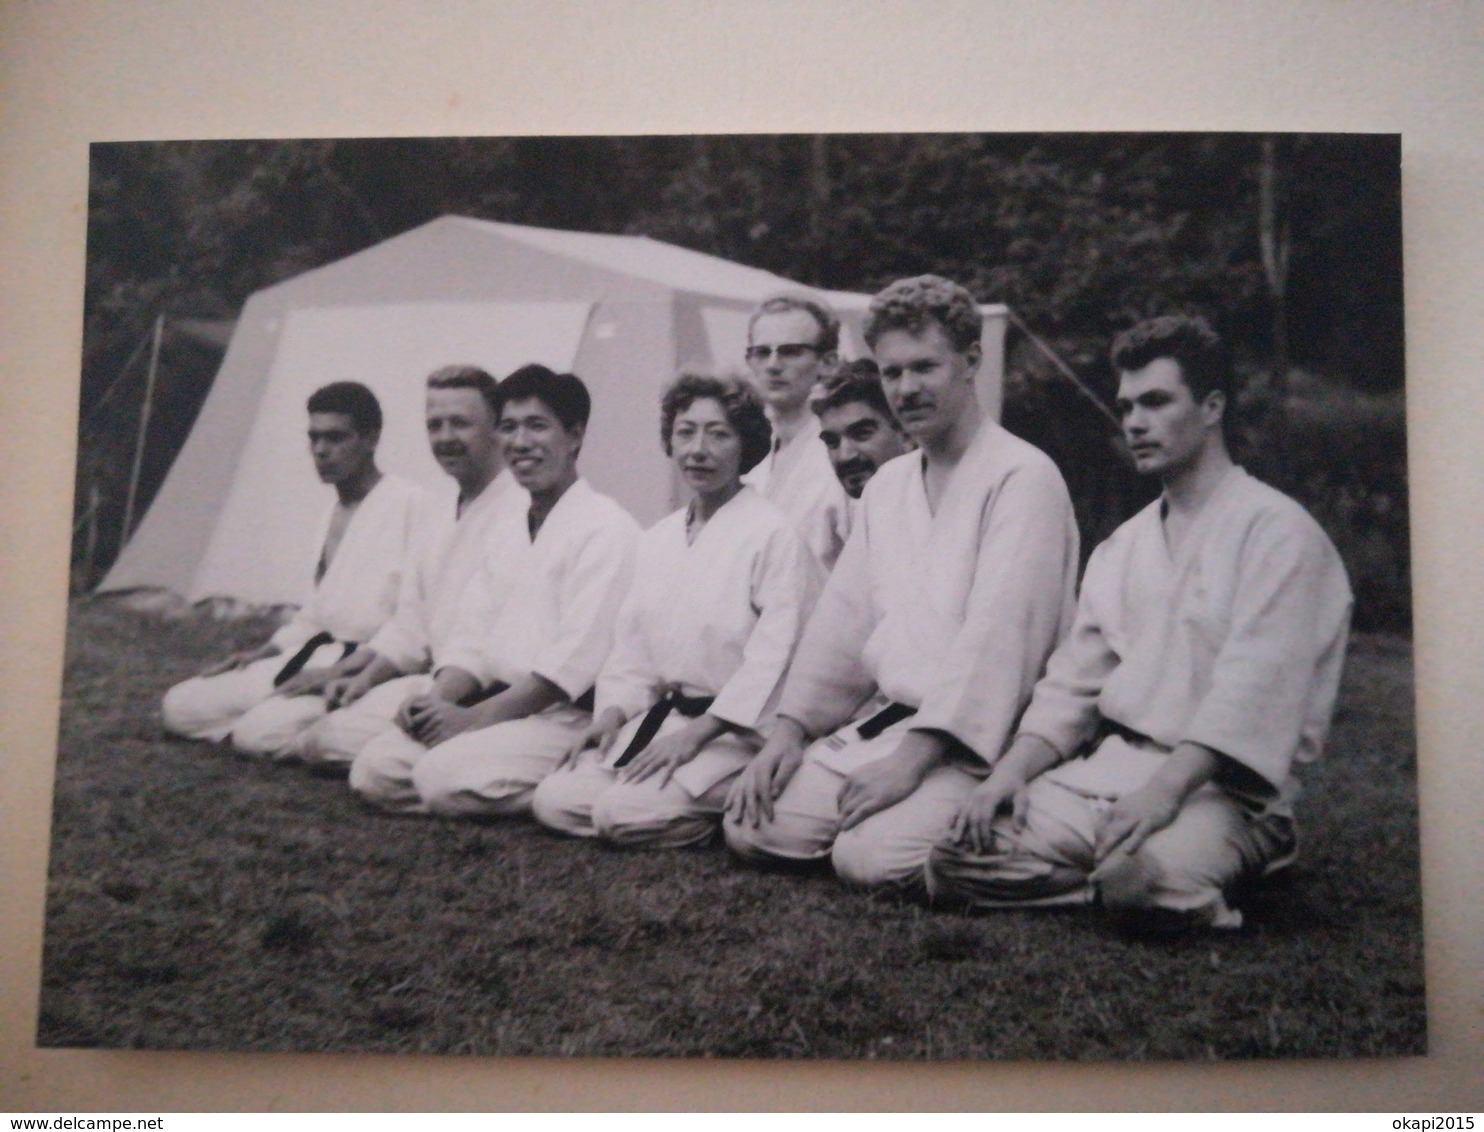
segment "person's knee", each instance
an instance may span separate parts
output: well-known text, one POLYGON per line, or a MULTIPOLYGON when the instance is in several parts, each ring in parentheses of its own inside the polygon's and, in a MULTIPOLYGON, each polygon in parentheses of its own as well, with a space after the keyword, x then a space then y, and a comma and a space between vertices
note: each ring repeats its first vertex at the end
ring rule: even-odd
POLYGON ((378 805, 399 804, 410 791, 406 761, 372 744, 364 750, 349 764, 348 783, 351 789, 366 800, 378 805))
POLYGON ((417 791, 423 807, 428 813, 438 816, 454 818, 486 818, 524 817, 531 815, 533 789, 522 785, 476 791, 454 787, 417 791))
POLYGON ((374 800, 380 786, 382 779, 373 757, 364 751, 363 754, 352 761, 348 773, 348 785, 356 793, 374 800))
POLYGON ((1099 904, 1106 913, 1116 918, 1137 917, 1158 906, 1158 896, 1161 886, 1159 865, 1146 854, 1116 852, 1100 864, 1096 876, 1099 904))
POLYGON ((295 739, 292 745, 292 752, 308 765, 348 767, 378 737, 391 731, 395 725, 371 726, 347 717, 349 712, 337 711, 324 716, 312 724, 295 739))
POLYGON ((1013 844, 998 844, 980 853, 959 842, 941 841, 928 854, 922 874, 927 897, 934 903, 947 907, 997 907, 1084 903, 1090 896, 1087 870, 1077 864, 1047 856, 1013 844))
POLYGON ((746 828, 747 851, 739 854, 755 860, 810 861, 823 859, 829 855, 838 829, 838 820, 832 815, 827 818, 789 810, 776 809, 772 819, 763 819, 754 827, 746 828))
POLYGON ((497 775, 475 774, 459 760, 442 757, 435 749, 412 769, 411 784, 423 807, 431 814, 448 817, 501 817, 530 815, 533 791, 533 783, 502 781, 497 775))
POLYGON ((458 791, 457 778, 449 772, 446 759, 435 749, 410 769, 409 778, 411 788, 421 800, 423 805, 432 813, 444 812, 447 808, 449 798, 458 791))
POLYGON ((723 837, 728 850, 741 859, 755 863, 762 863, 769 859, 771 855, 764 847, 764 843, 759 837, 759 827, 734 821, 729 814, 722 818, 723 837))
POLYGON ((193 733, 208 722, 202 703, 202 680, 198 677, 189 679, 173 686, 164 695, 161 706, 162 719, 165 730, 172 734, 193 737, 193 733))
POLYGON ((710 840, 715 822, 710 815, 693 812, 693 808, 675 799, 666 798, 661 792, 616 788, 605 792, 594 804, 592 810, 593 825, 600 837, 616 845, 631 847, 678 848, 710 840))
POLYGON ((286 754, 310 765, 332 762, 349 763, 354 758, 337 752, 333 739, 337 713, 332 712, 308 726, 294 740, 286 754))
POLYGON ((595 832, 592 825, 590 803, 587 791, 582 790, 576 774, 559 772, 549 776, 536 786, 530 798, 532 816, 542 825, 550 829, 573 836, 593 836, 595 832))
POLYGON ((271 699, 245 713, 233 727, 230 737, 232 747, 240 753, 260 757, 273 757, 287 750, 302 732, 324 714, 323 701, 318 697, 304 696, 291 699, 271 699))
POLYGON ((918 849, 908 842, 863 834, 856 828, 841 833, 835 840, 831 853, 831 862, 838 877, 846 883, 858 887, 872 888, 888 886, 921 885, 928 851, 926 846, 918 849))
POLYGON ((1139 932, 1164 932, 1213 927, 1226 928, 1240 926, 1242 916, 1227 905, 1225 893, 1235 881, 1261 867, 1260 855, 1244 856, 1242 817, 1234 807, 1217 798, 1204 797, 1188 806, 1176 822, 1152 835, 1133 853, 1115 852, 1097 866, 1095 877, 1099 905, 1120 927, 1139 932))
POLYGON ((847 884, 857 887, 876 887, 889 883, 891 871, 881 847, 847 830, 838 836, 831 850, 831 862, 837 876, 847 884))
POLYGON ((563 832, 567 832, 569 803, 562 788, 561 779, 566 776, 558 774, 551 776, 538 785, 532 795, 532 815, 539 824, 563 832))
POLYGON ((966 872, 965 848, 956 842, 944 841, 934 846, 930 852, 923 871, 924 887, 931 902, 949 905, 963 903, 968 899, 962 883, 966 872))
POLYGON ((269 758, 276 754, 285 743, 286 738, 279 727, 261 725, 257 722, 244 719, 235 726, 229 736, 230 745, 237 753, 257 758, 269 758))
POLYGON ((633 844, 641 835, 641 831, 657 824, 658 814, 653 806, 636 805, 633 799, 626 796, 631 792, 615 787, 608 790, 594 800, 591 811, 594 829, 601 838, 619 844, 633 844))
POLYGON ((1197 877, 1172 868, 1152 853, 1143 850, 1130 854, 1119 853, 1099 866, 1096 882, 1097 903, 1106 918, 1119 930, 1138 935, 1161 935, 1240 926, 1241 915, 1228 907, 1220 889, 1197 877))

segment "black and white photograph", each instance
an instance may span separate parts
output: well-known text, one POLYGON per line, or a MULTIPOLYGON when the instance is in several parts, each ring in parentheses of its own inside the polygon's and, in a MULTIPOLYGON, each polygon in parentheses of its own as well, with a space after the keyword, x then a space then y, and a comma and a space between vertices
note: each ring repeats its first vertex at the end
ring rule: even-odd
POLYGON ((1394 133, 819 134, 134 141, 92 145, 70 594, 36 1040, 41 1047, 672 1058, 1137 1061, 1391 1057, 1427 1052, 1418 815, 1402 274, 1401 139, 1394 133))

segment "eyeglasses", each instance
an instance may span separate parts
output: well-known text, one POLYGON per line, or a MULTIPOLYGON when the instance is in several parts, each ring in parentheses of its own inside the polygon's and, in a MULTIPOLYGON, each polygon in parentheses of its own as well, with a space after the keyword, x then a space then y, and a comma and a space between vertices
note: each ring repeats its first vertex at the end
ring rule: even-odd
POLYGON ((784 343, 775 347, 764 345, 746 347, 745 356, 749 362, 762 363, 769 361, 775 351, 781 360, 796 360, 803 357, 808 352, 821 353, 819 345, 800 343, 784 343))

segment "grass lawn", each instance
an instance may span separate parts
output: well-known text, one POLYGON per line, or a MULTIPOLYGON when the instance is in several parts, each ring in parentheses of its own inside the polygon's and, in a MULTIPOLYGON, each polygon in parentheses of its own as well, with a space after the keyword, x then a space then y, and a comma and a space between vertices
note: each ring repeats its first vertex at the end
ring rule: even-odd
POLYGON ((162 737, 157 708, 162 691, 225 651, 262 639, 265 622, 162 618, 100 602, 72 609, 56 793, 38 1041, 41 1045, 173 1049, 828 1058, 1131 1058, 1320 1057, 1425 1053, 1411 649, 1400 639, 1359 635, 1353 642, 1328 760, 1306 773, 1301 864, 1246 897, 1247 927, 1236 933, 1167 941, 1124 940, 1082 910, 962 916, 844 889, 825 873, 762 872, 734 861, 720 846, 683 853, 623 852, 554 837, 530 824, 475 825, 374 815, 338 781, 243 760, 220 748, 162 737))

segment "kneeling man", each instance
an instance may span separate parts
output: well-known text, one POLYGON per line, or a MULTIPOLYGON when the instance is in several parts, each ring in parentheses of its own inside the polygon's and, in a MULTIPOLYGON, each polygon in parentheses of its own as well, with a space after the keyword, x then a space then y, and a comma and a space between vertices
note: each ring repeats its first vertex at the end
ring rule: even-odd
POLYGON ((843 364, 826 387, 826 392, 811 402, 811 409, 819 421, 820 436, 840 484, 852 501, 859 500, 868 482, 884 464, 907 451, 911 443, 890 410, 875 362, 864 358, 843 364))
POLYGON ((750 316, 746 359, 771 423, 773 438, 768 454, 743 480, 789 516, 800 536, 827 573, 833 567, 850 532, 850 507, 819 441, 819 423, 808 407, 816 385, 830 373, 836 363, 840 328, 838 319, 826 305, 804 295, 778 295, 763 302, 750 316))
POLYGON ((852 533, 800 642, 768 741, 732 789, 724 828, 731 847, 746 858, 808 860, 830 856, 839 875, 857 884, 919 883, 928 854, 1006 743, 1048 656, 1072 622, 1078 532, 1064 480, 1047 456, 983 417, 973 386, 980 359, 981 315, 966 289, 933 275, 894 283, 873 300, 865 331, 894 414, 921 449, 888 462, 868 483, 852 533))
MULTIPOLYGON (((524 510, 525 495, 500 468, 497 444, 498 391, 495 379, 481 368, 459 365, 442 367, 427 378, 426 425, 432 456, 458 486, 457 499, 439 499, 420 545, 413 548, 392 618, 362 647, 309 686, 295 687, 301 677, 278 689, 279 715, 287 717, 293 704, 308 701, 307 720, 296 733, 283 734, 285 719, 257 741, 282 757, 298 758, 316 767, 344 770, 359 751, 379 734, 393 727, 397 711, 409 696, 426 692, 444 648, 472 614, 464 609, 466 591, 481 578, 493 531, 505 509, 524 510)), ((253 740, 253 719, 269 714, 273 699, 242 720, 233 735, 238 746, 253 740)))
POLYGON ((250 711, 273 696, 276 689, 339 662, 380 629, 392 614, 408 549, 417 542, 428 501, 426 493, 409 482, 381 472, 374 461, 383 421, 379 404, 370 389, 356 382, 337 382, 320 388, 308 400, 310 452, 320 479, 336 488, 336 496, 313 575, 313 589, 297 614, 260 647, 226 658, 200 675, 170 688, 162 705, 165 730, 184 737, 222 741, 250 711))
POLYGON ((1164 494, 1099 545, 1086 569, 1074 631, 1053 657, 1006 755, 963 806, 951 835, 931 855, 927 884, 938 899, 983 907, 1097 901, 1117 919, 1132 928, 1239 927, 1241 916, 1225 902, 1232 883, 1288 864, 1295 850, 1292 766, 1318 757, 1331 719, 1346 645, 1351 597, 1345 571, 1330 540, 1302 507, 1233 465, 1223 437, 1230 379, 1220 342, 1203 320, 1167 316, 1137 325, 1114 342, 1113 361, 1120 373, 1117 409, 1138 471, 1162 478, 1164 494))
POLYGON ((395 728, 368 743, 351 765, 350 786, 368 799, 391 810, 473 816, 527 813, 534 788, 561 760, 592 720, 586 702, 611 646, 616 616, 632 575, 639 526, 624 509, 578 476, 577 461, 590 411, 590 395, 578 377, 529 364, 500 382, 498 431, 501 455, 514 480, 530 494, 529 509, 511 508, 492 531, 487 569, 492 583, 470 587, 499 608, 470 613, 467 627, 444 650, 430 690, 402 704, 395 728))

